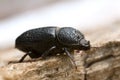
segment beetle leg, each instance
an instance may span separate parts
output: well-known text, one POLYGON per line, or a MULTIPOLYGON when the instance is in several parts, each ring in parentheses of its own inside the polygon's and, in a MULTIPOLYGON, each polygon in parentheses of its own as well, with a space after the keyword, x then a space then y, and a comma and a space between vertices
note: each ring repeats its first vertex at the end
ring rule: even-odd
POLYGON ((43 53, 41 57, 41 58, 45 58, 49 53, 51 51, 57 47, 55 46, 52 47, 48 50, 43 53))
POLYGON ((19 62, 23 62, 23 61, 28 54, 27 52, 19 61, 19 62))
POLYGON ((7 63, 9 64, 14 63, 18 63, 23 62, 24 58, 29 54, 27 53, 18 61, 11 61, 7 63))
POLYGON ((67 57, 68 55, 71 61, 75 67, 75 69, 77 69, 76 62, 75 64, 74 58, 67 49, 68 48, 64 48, 64 50, 67 55, 67 57))

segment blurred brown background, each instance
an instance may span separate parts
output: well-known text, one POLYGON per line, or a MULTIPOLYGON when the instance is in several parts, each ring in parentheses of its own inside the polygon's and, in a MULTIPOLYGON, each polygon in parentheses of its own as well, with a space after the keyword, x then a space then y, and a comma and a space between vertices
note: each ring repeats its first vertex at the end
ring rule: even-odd
POLYGON ((15 14, 19 14, 23 12, 36 9, 42 7, 40 8, 45 7, 58 2, 62 2, 59 0, 55 1, 57 0, 33 0, 35 1, 31 0, 0 0, 0 19, 4 19, 15 15, 15 14))

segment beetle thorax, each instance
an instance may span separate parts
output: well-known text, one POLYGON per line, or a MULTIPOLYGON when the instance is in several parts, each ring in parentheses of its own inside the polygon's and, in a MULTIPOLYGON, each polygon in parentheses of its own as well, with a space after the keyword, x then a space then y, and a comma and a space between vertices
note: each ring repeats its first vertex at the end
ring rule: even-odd
POLYGON ((60 28, 57 32, 57 38, 59 43, 65 46, 71 47, 75 47, 75 48, 79 47, 80 43, 80 39, 84 38, 83 37, 82 33, 81 33, 77 30, 70 27, 63 27, 65 28, 60 28))

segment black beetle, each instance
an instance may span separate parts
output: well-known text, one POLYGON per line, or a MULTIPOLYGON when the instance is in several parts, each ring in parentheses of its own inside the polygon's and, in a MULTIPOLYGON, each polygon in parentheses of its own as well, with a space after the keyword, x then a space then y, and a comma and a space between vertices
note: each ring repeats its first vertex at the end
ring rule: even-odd
POLYGON ((76 50, 89 50, 90 48, 90 42, 86 40, 85 39, 83 34, 79 31, 71 27, 65 27, 61 28, 57 27, 52 27, 52 26, 50 27, 45 27, 29 30, 20 35, 16 40, 15 47, 22 51, 26 53, 19 61, 20 62, 22 62, 27 55, 28 55, 32 58, 45 58, 47 56, 54 55, 59 53, 60 54, 66 53, 66 55, 68 55, 75 65, 73 57, 70 53, 71 51, 76 50))

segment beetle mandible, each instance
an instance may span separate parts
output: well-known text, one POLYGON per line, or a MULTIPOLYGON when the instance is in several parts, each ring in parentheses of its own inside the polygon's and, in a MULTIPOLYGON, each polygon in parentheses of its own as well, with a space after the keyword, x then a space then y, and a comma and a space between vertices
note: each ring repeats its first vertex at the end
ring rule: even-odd
POLYGON ((28 55, 32 58, 46 58, 47 56, 54 55, 59 53, 60 54, 66 53, 67 57, 68 55, 74 64, 75 64, 73 57, 70 53, 71 51, 76 50, 89 50, 90 48, 90 42, 86 40, 83 34, 78 30, 74 28, 70 27, 61 27, 63 28, 48 26, 50 27, 45 27, 33 29, 27 31, 22 34, 16 39, 15 48, 16 48, 26 53, 19 61, 20 62, 22 62, 27 55, 28 55))

